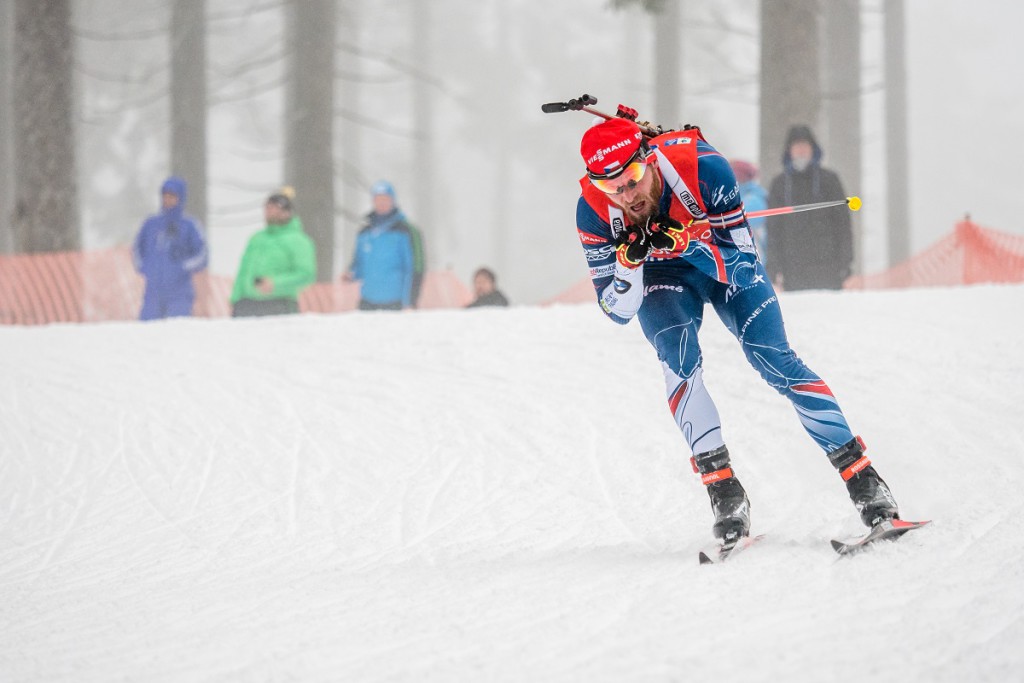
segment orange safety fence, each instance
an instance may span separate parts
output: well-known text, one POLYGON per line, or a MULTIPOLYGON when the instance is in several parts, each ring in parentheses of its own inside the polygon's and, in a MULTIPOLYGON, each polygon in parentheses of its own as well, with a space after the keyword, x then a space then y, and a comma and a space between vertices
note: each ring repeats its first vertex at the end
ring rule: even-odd
MULTIPOLYGON (((129 247, 85 252, 58 252, 34 254, 0 255, 0 324, 34 325, 61 322, 92 322, 138 319, 145 281, 133 268, 129 247)), ((358 306, 359 284, 338 282, 314 283, 298 296, 301 312, 332 313, 354 310, 358 306)), ((419 304, 420 309, 461 308, 473 300, 470 291, 450 270, 425 272, 419 304)), ((197 293, 192 315, 199 317, 226 317, 230 315, 231 278, 202 272, 192 278, 197 293)))
POLYGON ((1010 234, 982 227, 967 219, 956 224, 954 231, 922 252, 883 272, 861 276, 853 276, 844 283, 846 289, 872 289, 967 285, 983 283, 1011 283, 1024 282, 1024 236, 1010 234))
POLYGON ((597 295, 592 281, 588 276, 578 281, 574 284, 554 297, 544 301, 542 305, 562 304, 597 303, 597 295))

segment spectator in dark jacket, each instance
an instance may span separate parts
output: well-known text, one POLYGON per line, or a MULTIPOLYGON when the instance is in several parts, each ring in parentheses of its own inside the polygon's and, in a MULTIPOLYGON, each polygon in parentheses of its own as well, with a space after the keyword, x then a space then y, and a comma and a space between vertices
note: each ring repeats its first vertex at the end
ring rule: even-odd
POLYGON ((191 315, 195 297, 191 275, 206 268, 208 259, 207 247, 198 220, 184 214, 187 191, 186 181, 179 177, 173 176, 166 179, 161 188, 161 212, 146 219, 133 243, 133 264, 146 281, 140 320, 149 320, 191 315))
MULTIPOLYGON (((776 286, 789 290, 814 289, 839 289, 851 272, 853 257, 853 239, 849 211, 841 206, 836 208, 795 213, 768 219, 768 257, 765 264, 768 272, 776 286)), ((772 180, 769 196, 769 207, 777 207, 844 199, 846 195, 839 178, 834 172, 821 166, 822 151, 808 126, 793 126, 788 133, 783 158, 784 171, 772 180)))
POLYGON ((509 302, 503 293, 496 288, 496 276, 490 269, 482 267, 475 272, 473 280, 474 290, 476 297, 474 301, 467 305, 467 308, 491 306, 508 306, 509 302))

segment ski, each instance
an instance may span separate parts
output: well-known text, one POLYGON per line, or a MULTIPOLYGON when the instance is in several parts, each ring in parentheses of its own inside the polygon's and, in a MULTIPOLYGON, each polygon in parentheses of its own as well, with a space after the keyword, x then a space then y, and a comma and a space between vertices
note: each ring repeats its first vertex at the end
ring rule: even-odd
POLYGON ((710 564, 723 563, 733 556, 738 554, 753 545, 760 540, 764 538, 763 534, 752 537, 748 536, 739 538, 737 541, 730 543, 723 543, 716 546, 699 552, 698 558, 701 565, 710 564))
POLYGON ((834 550, 841 556, 854 554, 881 540, 895 540, 908 532, 922 527, 930 523, 930 520, 914 522, 897 519, 882 521, 862 536, 848 541, 832 540, 831 544, 834 550))

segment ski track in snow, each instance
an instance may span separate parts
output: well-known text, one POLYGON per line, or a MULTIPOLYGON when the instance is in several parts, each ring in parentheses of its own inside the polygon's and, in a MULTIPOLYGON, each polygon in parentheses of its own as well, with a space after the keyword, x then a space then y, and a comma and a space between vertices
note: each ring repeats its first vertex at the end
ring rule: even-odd
POLYGON ((727 565, 699 567, 696 552, 710 541, 710 508, 665 404, 660 368, 636 323, 619 328, 592 306, 234 319, 0 329, 0 681, 505 681, 740 680, 1019 681, 1024 660, 1023 442, 1019 416, 1024 397, 1024 365, 1020 359, 1024 286, 882 292, 782 294, 790 339, 800 356, 827 380, 909 519, 933 518, 934 525, 856 557, 838 558, 827 540, 862 530, 840 481, 784 399, 762 383, 709 308, 702 331, 706 381, 719 406, 733 462, 752 499, 753 531, 768 538, 727 565))

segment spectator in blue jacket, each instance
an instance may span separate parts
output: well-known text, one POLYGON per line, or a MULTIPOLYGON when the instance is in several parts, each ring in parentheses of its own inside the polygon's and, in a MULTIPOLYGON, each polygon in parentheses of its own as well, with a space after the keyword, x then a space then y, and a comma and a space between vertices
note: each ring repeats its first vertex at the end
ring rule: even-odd
POLYGON ((412 293, 415 264, 413 244, 407 219, 397 206, 393 187, 387 181, 379 181, 371 189, 374 210, 367 215, 365 225, 358 234, 353 259, 350 267, 343 277, 346 281, 361 281, 359 310, 399 310, 410 307, 414 304, 412 293))
POLYGON ((161 212, 147 218, 135 239, 133 246, 133 261, 135 268, 146 280, 140 319, 149 320, 191 315, 195 296, 191 275, 206 268, 208 260, 207 246, 197 219, 184 214, 187 192, 186 180, 173 176, 166 179, 161 188, 161 212))

